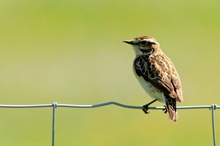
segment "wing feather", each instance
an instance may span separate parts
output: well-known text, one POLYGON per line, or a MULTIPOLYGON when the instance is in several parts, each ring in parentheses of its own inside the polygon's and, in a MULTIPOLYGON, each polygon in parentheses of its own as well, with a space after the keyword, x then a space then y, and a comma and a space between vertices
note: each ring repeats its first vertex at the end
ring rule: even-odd
POLYGON ((170 62, 169 58, 164 55, 161 57, 160 55, 159 57, 153 56, 152 57, 146 56, 140 56, 136 58, 134 62, 135 70, 138 76, 142 76, 146 81, 151 83, 154 86, 160 91, 164 93, 165 97, 168 98, 170 97, 176 99, 176 101, 181 102, 183 101, 182 95, 181 82, 177 73, 172 63, 173 62, 170 62), (162 59, 163 61, 163 62, 161 61, 162 59))

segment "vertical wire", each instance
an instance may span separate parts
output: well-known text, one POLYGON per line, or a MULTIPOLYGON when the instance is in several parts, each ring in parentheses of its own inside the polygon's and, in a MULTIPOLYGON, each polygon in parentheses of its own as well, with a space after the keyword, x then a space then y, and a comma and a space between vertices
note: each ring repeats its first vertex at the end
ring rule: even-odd
POLYGON ((214 112, 216 108, 216 104, 212 104, 211 109, 212 107, 212 126, 213 140, 213 145, 216 146, 216 141, 215 128, 215 119, 214 115, 215 117, 214 112))
POLYGON ((52 104, 52 109, 53 107, 52 112, 52 146, 55 146, 55 121, 56 111, 57 103, 55 102, 53 103, 52 104))

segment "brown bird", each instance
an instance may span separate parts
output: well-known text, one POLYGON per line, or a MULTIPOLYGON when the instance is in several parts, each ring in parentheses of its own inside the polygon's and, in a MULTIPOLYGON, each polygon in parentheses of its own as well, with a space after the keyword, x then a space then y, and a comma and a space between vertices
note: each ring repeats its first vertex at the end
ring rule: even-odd
POLYGON ((164 54, 160 48, 160 44, 152 37, 148 36, 141 36, 133 39, 124 41, 124 42, 129 44, 133 46, 136 56, 133 63, 133 70, 136 77, 139 82, 144 89, 154 100, 151 102, 143 106, 143 111, 148 114, 148 106, 156 101, 159 101, 165 104, 165 113, 169 112, 168 113, 170 119, 175 122, 177 121, 176 101, 181 102, 183 101, 182 88, 180 79, 178 74, 173 64, 169 58, 164 54))

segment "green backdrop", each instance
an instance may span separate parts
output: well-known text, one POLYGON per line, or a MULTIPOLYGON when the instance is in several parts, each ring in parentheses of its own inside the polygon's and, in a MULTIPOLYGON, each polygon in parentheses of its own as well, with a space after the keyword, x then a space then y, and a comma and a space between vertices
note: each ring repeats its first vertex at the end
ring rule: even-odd
MULTIPOLYGON (((62 0, 0 0, 0 104, 28 104, 49 103, 53 102, 75 104, 91 104, 109 101, 115 101, 132 105, 144 105, 151 100, 136 80, 131 68, 134 57, 132 47, 122 43, 123 40, 129 39, 142 35, 149 35, 155 37, 160 43, 163 50, 173 61, 178 71, 182 81, 184 96, 184 102, 177 105, 201 105, 220 104, 220 79, 219 75, 220 69, 219 45, 220 23, 220 2, 216 0, 202 0, 198 1, 186 0, 133 0, 110 0, 92 0, 62 0)), ((56 118, 56 129, 55 142, 56 146, 74 145, 79 146, 121 146, 125 145, 129 146, 158 145, 175 146, 198 145, 203 146, 212 145, 211 110, 179 110, 179 123, 172 123, 162 111, 151 111, 149 115, 145 115, 141 110, 126 109, 114 106, 93 109, 80 109, 58 108, 56 118)), ((0 145, 15 146, 46 146, 51 145, 51 108, 33 109, 0 109, 0 145)), ((217 143, 220 143, 220 111, 216 110, 216 133, 217 143)), ((153 105, 162 106, 161 102, 153 105)))

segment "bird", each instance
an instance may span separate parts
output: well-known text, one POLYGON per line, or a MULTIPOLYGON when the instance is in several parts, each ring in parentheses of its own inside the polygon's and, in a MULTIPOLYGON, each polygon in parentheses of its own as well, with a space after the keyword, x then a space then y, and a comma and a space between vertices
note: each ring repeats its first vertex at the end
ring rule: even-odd
POLYGON ((164 113, 168 113, 169 119, 174 122, 177 122, 178 117, 177 112, 176 106, 176 102, 183 102, 183 95, 181 81, 176 69, 174 65, 170 59, 164 54, 160 47, 160 45, 154 37, 144 35, 144 36, 135 37, 134 39, 122 41, 125 43, 132 45, 136 56, 133 62, 133 71, 137 79, 140 84, 150 97, 154 99, 154 100, 143 106, 142 109, 144 113, 148 114, 148 106, 157 101, 164 103, 165 106, 164 113))

